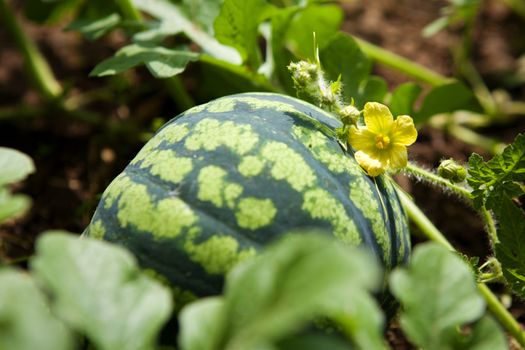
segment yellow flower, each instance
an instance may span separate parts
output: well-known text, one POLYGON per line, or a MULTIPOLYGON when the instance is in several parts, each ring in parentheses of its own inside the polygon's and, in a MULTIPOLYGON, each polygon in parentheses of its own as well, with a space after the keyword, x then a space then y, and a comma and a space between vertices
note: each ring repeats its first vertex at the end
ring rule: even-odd
POLYGON ((364 119, 366 127, 361 127, 351 126, 348 138, 349 144, 356 150, 355 157, 357 161, 367 172, 370 176, 374 177, 380 175, 388 168, 397 169, 405 167, 407 163, 407 151, 406 147, 414 143, 417 137, 417 133, 412 118, 406 115, 398 116, 395 120, 387 106, 374 102, 368 102, 364 108, 364 119))

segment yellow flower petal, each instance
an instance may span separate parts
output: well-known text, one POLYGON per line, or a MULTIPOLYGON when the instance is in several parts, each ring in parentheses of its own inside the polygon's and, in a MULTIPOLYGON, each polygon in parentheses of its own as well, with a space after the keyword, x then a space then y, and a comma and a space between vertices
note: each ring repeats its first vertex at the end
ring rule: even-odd
POLYGON ((370 151, 374 148, 376 135, 365 128, 359 128, 352 126, 349 131, 348 137, 348 141, 354 150, 370 151))
POLYGON ((417 131, 415 128, 413 121, 411 117, 406 115, 402 115, 397 117, 393 125, 392 130, 390 135, 393 143, 408 146, 415 142, 417 138, 417 131))
POLYGON ((375 102, 367 102, 364 107, 364 117, 365 123, 368 129, 372 132, 376 134, 389 134, 392 128, 393 122, 393 117, 388 107, 382 104, 375 102))
POLYGON ((368 154, 362 151, 357 151, 354 156, 356 160, 361 167, 365 169, 370 176, 374 177, 378 176, 384 172, 387 165, 382 163, 377 159, 371 158, 368 154))
POLYGON ((405 146, 394 144, 389 151, 390 154, 389 159, 390 164, 389 164, 391 168, 396 169, 404 168, 407 164, 407 150, 405 146))

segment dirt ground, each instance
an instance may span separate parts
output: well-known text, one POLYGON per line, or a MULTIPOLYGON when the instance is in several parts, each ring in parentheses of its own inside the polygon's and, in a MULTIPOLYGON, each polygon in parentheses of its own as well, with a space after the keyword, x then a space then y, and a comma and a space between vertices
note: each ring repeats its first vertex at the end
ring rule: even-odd
MULTIPOLYGON (((34 199, 33 207, 26 217, 0 227, 0 257, 14 259, 24 258, 31 253, 35 236, 45 230, 58 228, 80 233, 88 223, 100 193, 123 168, 141 146, 141 141, 122 141, 130 130, 121 130, 119 121, 128 120, 132 111, 134 121, 139 129, 148 131, 155 116, 173 117, 176 109, 169 98, 158 92, 160 88, 150 81, 137 91, 131 88, 148 79, 139 71, 125 73, 125 79, 116 82, 117 96, 109 94, 98 101, 95 107, 100 115, 106 116, 110 131, 93 124, 63 119, 59 111, 45 111, 51 118, 29 117, 23 120, 0 122, 0 145, 15 148, 33 155, 38 172, 15 189, 28 194, 34 199)), ((452 50, 458 45, 461 26, 442 32, 431 38, 423 38, 421 32, 424 27, 438 17, 439 11, 448 2, 443 0, 357 0, 343 2, 346 13, 344 30, 408 58, 445 75, 455 75, 452 50)), ((525 24, 499 0, 486 0, 476 26, 473 58, 475 65, 491 88, 502 86, 504 76, 518 67, 520 54, 525 53, 525 24)), ((97 88, 104 94, 103 79, 88 78, 88 73, 95 64, 108 57, 123 43, 123 37, 116 34, 96 43, 87 42, 74 33, 61 31, 59 26, 42 27, 26 22, 25 29, 35 39, 50 62, 58 78, 75 94, 97 88)), ((412 195, 425 212, 458 248, 470 255, 485 256, 489 253, 481 223, 472 210, 463 203, 421 184, 401 177, 399 181, 412 195)), ((38 95, 30 88, 22 68, 22 59, 0 25, 0 109, 20 100, 36 108, 33 114, 40 113, 38 95)), ((437 130, 428 127, 421 130, 417 144, 410 148, 410 158, 428 167, 436 167, 441 159, 453 157, 464 162, 472 151, 488 156, 483 150, 464 144, 437 130)), ((517 128, 525 129, 524 122, 515 125, 483 131, 506 142, 511 142, 517 128)), ((386 79, 391 88, 410 79, 385 67, 377 66, 374 72, 386 79)), ((394 324, 388 332, 388 338, 394 349, 411 349, 394 324)), ((525 321, 525 308, 519 302, 511 309, 520 321, 525 321)), ((517 86, 510 90, 515 99, 525 100, 525 86, 517 86)))

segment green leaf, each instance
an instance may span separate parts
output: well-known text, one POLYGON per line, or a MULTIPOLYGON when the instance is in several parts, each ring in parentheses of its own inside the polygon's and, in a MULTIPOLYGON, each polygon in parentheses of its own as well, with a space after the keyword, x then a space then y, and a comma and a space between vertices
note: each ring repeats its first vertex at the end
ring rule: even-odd
POLYGON ((409 82, 400 85, 393 91, 392 96, 390 102, 390 110, 394 116, 405 115, 414 115, 414 104, 419 96, 422 90, 420 86, 414 83, 409 82))
POLYGON ((20 181, 26 178, 30 174, 34 172, 35 168, 32 159, 24 153, 10 148, 0 147, 0 186, 20 181))
POLYGON ((84 35, 88 40, 95 40, 101 37, 110 31, 118 26, 121 22, 121 17, 117 13, 113 13, 101 18, 93 20, 89 19, 79 19, 74 21, 67 26, 65 30, 73 30, 78 31, 84 35))
POLYGON ((103 242, 87 238, 81 238, 61 232, 50 232, 45 234, 38 240, 36 248, 37 254, 30 262, 35 275, 51 293, 54 301, 53 311, 76 330, 88 336, 98 349, 106 350, 121 349, 152 349, 156 336, 170 315, 172 308, 172 299, 168 290, 140 271, 133 256, 122 248, 103 242))
POLYGON ((241 55, 243 61, 248 63, 253 69, 258 68, 261 62, 261 55, 257 43, 258 26, 264 18, 263 15, 269 6, 265 0, 225 0, 220 12, 215 21, 214 27, 217 40, 222 43, 234 47, 241 55))
POLYGON ((153 76, 157 78, 167 78, 183 72, 188 62, 197 60, 199 55, 189 51, 177 50, 173 50, 162 47, 148 47, 137 44, 131 44, 120 49, 115 56, 104 61, 97 65, 90 74, 90 76, 102 76, 118 74, 128 69, 141 65, 146 64, 153 76))
POLYGON ((363 349, 383 349, 381 331, 383 319, 375 300, 368 292, 377 289, 380 283, 380 275, 377 264, 369 255, 319 234, 291 234, 277 244, 267 249, 265 253, 257 259, 243 262, 231 271, 227 277, 223 304, 214 303, 195 310, 195 304, 191 304, 192 323, 205 324, 204 328, 199 330, 190 324, 190 318, 181 319, 182 339, 194 339, 195 347, 182 349, 197 349, 197 343, 203 349, 252 349, 269 347, 279 341, 299 331, 317 317, 325 316, 334 322, 363 349), (216 319, 213 327, 207 320, 210 314, 216 319), (200 337, 206 337, 210 335, 214 338, 198 343, 200 337), (206 312, 206 308, 212 308, 212 312, 206 312))
POLYGON ((385 97, 388 92, 388 86, 385 80, 378 76, 370 76, 364 83, 361 88, 358 95, 355 99, 357 106, 362 107, 367 101, 371 101, 384 102, 385 97))
POLYGON ((426 26, 424 27, 423 32, 422 31, 424 37, 430 37, 436 34, 448 26, 451 20, 447 17, 440 17, 426 26))
POLYGON ((218 349, 220 345, 218 342, 221 337, 222 326, 222 320, 224 305, 223 298, 217 297, 210 297, 201 299, 188 305, 183 308, 179 315, 180 326, 179 341, 180 348, 186 350, 205 350, 218 349))
POLYGON ((320 58, 322 66, 330 80, 336 80, 340 74, 343 85, 343 95, 346 103, 350 103, 350 98, 354 98, 358 107, 363 107, 365 102, 368 101, 359 88, 364 85, 370 74, 371 70, 371 62, 365 54, 360 49, 358 45, 352 37, 347 34, 339 33, 325 46, 320 51, 320 58))
POLYGON ((186 14, 175 5, 166 0, 133 0, 133 3, 138 9, 146 12, 161 21, 160 27, 163 28, 180 28, 191 40, 202 48, 204 52, 214 57, 233 64, 241 64, 241 58, 235 49, 221 44, 214 38, 188 18, 186 14))
POLYGON ((473 92, 463 84, 459 82, 452 82, 447 84, 435 87, 426 96, 419 111, 414 115, 414 122, 417 124, 424 124, 432 115, 443 113, 450 113, 459 110, 480 111, 481 109, 473 92))
POLYGON ((300 59, 309 59, 313 61, 315 59, 314 34, 315 32, 315 41, 320 48, 329 43, 331 38, 337 33, 342 23, 343 17, 343 13, 340 6, 331 6, 312 5, 305 8, 294 16, 290 22, 286 34, 285 42, 288 48, 300 59))
MULTIPOLYGON (((468 343, 469 339, 459 331, 459 327, 475 322, 484 314, 485 308, 484 300, 478 291, 474 277, 470 269, 460 257, 443 247, 435 243, 429 243, 416 247, 408 268, 399 268, 394 271, 390 279, 391 290, 401 303, 404 309, 400 320, 403 331, 413 343, 419 347, 430 350, 447 349, 468 349, 468 347, 455 347, 454 344, 463 343, 468 343)), ((474 339, 490 337, 497 339, 500 346, 495 348, 505 348, 501 331, 496 327, 488 327, 484 324, 475 324, 474 334, 481 329, 490 334, 475 334, 474 339)))
POLYGON ((194 23, 198 25, 206 32, 212 36, 214 32, 213 28, 214 22, 218 15, 224 0, 182 0, 183 8, 188 17, 193 19, 194 23))
POLYGON ((510 198, 519 196, 524 193, 524 188, 515 182, 525 181, 525 134, 519 134, 515 139, 513 143, 505 148, 502 154, 494 156, 491 160, 485 162, 481 156, 473 153, 469 159, 469 164, 467 181, 473 189, 472 193, 475 205, 478 207, 485 205, 490 209, 496 209, 501 198, 510 198))
POLYGON ((67 350, 73 348, 72 336, 69 330, 51 314, 45 298, 29 275, 11 269, 3 268, 0 272, 0 349, 32 350, 36 349, 43 350, 67 350))
POLYGON ((494 321, 492 317, 485 315, 478 321, 476 323, 470 333, 466 336, 459 339, 455 345, 454 349, 483 350, 508 349, 508 342, 496 321, 494 321))
POLYGON ((494 209, 498 225, 498 237, 499 241, 495 246, 496 257, 500 261, 504 277, 510 285, 514 293, 515 293, 523 299, 525 298, 525 219, 523 211, 519 208, 508 198, 503 198, 494 209))
POLYGON ((280 9, 271 17, 271 45, 273 56, 275 74, 285 91, 292 95, 295 93, 294 83, 287 67, 290 62, 296 60, 296 58, 287 48, 285 43, 286 33, 291 22, 296 13, 300 11, 301 7, 295 6, 297 7, 288 7, 280 9))
POLYGON ((276 348, 279 350, 347 350, 353 350, 354 348, 338 335, 331 334, 331 335, 318 332, 312 332, 305 334, 300 334, 279 343, 276 348))
POLYGON ((31 198, 25 195, 19 194, 14 195, 10 194, 8 190, 0 187, 0 223, 8 219, 15 218, 21 215, 27 211, 30 207, 32 203, 31 198))
POLYGON ((65 17, 69 13, 74 11, 82 2, 82 0, 70 0, 52 1, 54 2, 39 0, 24 0, 23 8, 26 19, 27 18, 38 23, 46 23, 57 22, 65 17))

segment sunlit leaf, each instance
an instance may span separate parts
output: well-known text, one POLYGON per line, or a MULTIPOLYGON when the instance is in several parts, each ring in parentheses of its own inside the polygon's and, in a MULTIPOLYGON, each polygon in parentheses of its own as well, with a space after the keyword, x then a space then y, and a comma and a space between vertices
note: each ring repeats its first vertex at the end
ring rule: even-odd
POLYGON ((248 63, 253 68, 257 68, 261 62, 261 57, 257 42, 258 32, 258 26, 264 18, 263 15, 268 7, 266 0, 225 0, 220 12, 215 21, 214 28, 216 37, 221 43, 235 48, 241 55, 244 61, 248 63))
POLYGON ((131 44, 119 50, 114 57, 107 59, 96 66, 90 74, 92 76, 104 76, 117 74, 134 67, 146 64, 153 76, 157 78, 167 78, 183 72, 188 62, 197 60, 199 55, 190 51, 178 50, 173 50, 162 47, 148 47, 137 44, 131 44))
POLYGON ((140 271, 133 256, 124 249, 108 243, 86 238, 80 239, 76 236, 60 232, 43 233, 36 246, 37 256, 31 260, 31 266, 36 276, 50 292, 54 300, 53 311, 76 330, 85 335, 101 350, 110 350, 119 349, 136 350, 152 349, 159 331, 170 315, 172 308, 171 295, 167 289, 140 271))
POLYGON ((425 96, 421 107, 414 117, 414 122, 417 124, 424 124, 432 115, 443 113, 450 113, 459 110, 480 111, 480 107, 475 96, 472 91, 463 84, 459 82, 452 82, 447 84, 435 87, 425 96))
POLYGON ((89 19, 80 19, 73 22, 69 24, 66 30, 75 30, 81 32, 86 38, 90 40, 94 40, 99 38, 119 25, 121 21, 121 17, 116 13, 112 13, 102 18, 93 20, 89 19))

